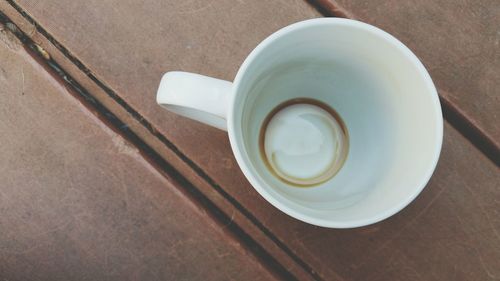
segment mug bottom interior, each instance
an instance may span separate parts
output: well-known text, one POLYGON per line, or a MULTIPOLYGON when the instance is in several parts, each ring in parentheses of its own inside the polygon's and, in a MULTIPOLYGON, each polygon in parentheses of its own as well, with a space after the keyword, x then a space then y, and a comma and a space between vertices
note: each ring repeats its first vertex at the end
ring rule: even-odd
POLYGON ((349 141, 347 129, 339 114, 327 104, 315 99, 302 97, 285 101, 273 109, 266 117, 262 123, 259 134, 259 146, 261 158, 265 163, 267 167, 276 177, 292 186, 306 188, 313 187, 325 182, 332 178, 344 164, 349 146, 349 141))
POLYGON ((435 89, 427 73, 416 57, 401 43, 389 35, 371 26, 354 21, 334 19, 321 19, 300 23, 298 28, 288 27, 267 39, 250 55, 237 76, 233 108, 230 114, 229 131, 232 146, 238 161, 245 174, 257 191, 276 207, 295 217, 314 224, 335 227, 352 227, 374 222, 389 216, 408 204, 422 189, 432 174, 438 158, 442 139, 442 120, 439 102, 435 89), (262 158, 259 147, 259 135, 265 118, 279 104, 296 98, 311 98, 326 104, 336 111, 345 124, 349 138, 349 149, 345 162, 336 175, 321 184, 308 188, 299 188, 281 180, 271 173, 262 158))

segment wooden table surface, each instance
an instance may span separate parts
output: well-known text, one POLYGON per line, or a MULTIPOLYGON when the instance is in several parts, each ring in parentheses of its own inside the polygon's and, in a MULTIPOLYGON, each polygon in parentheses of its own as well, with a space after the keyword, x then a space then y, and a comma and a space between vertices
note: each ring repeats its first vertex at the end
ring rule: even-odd
POLYGON ((500 3, 496 0, 348 1, 344 0, 168 1, 95 0, 81 1, 45 0, 0 0, 0 242, 0 280, 407 280, 500 280, 500 3), (301 20, 325 16, 341 16, 365 21, 387 30, 412 49, 428 69, 439 91, 445 119, 444 144, 439 164, 429 184, 415 201, 394 217, 370 226, 346 230, 327 229, 304 224, 278 211, 258 195, 241 173, 231 152, 226 133, 167 112, 155 104, 155 94, 161 75, 168 70, 183 70, 231 80, 247 54, 264 38, 280 28, 301 20))

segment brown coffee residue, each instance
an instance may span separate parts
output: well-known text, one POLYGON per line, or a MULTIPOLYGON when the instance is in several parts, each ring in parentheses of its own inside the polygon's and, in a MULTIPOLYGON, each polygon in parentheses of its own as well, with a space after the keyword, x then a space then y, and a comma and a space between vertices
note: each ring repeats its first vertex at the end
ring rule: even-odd
MULTIPOLYGON (((259 135, 259 145, 260 155, 267 168, 275 177, 288 184, 295 187, 304 188, 313 187, 321 184, 329 180, 337 173, 340 168, 333 174, 329 177, 319 182, 312 184, 300 184, 296 182, 292 182, 282 177, 275 172, 268 160, 266 156, 265 149, 265 137, 268 125, 275 115, 283 109, 292 105, 301 104, 307 104, 316 106, 324 110, 330 114, 338 123, 343 131, 347 146, 345 149, 346 151, 341 167, 343 166, 347 157, 348 147, 349 141, 348 131, 346 126, 344 122, 338 113, 331 107, 325 103, 311 98, 295 98, 284 102, 275 107, 266 117, 263 122, 260 128, 259 135)), ((298 178, 297 181, 301 181, 298 178)))

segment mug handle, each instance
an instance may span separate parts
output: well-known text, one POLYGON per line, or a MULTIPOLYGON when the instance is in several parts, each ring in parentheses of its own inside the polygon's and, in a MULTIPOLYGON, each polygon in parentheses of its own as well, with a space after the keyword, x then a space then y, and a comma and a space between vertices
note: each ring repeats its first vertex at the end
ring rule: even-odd
POLYGON ((168 110, 177 114, 217 128, 222 130, 227 131, 227 115, 230 95, 232 88, 232 83, 227 81, 192 73, 177 71, 172 71, 164 74, 161 80, 157 94, 157 103, 168 110))

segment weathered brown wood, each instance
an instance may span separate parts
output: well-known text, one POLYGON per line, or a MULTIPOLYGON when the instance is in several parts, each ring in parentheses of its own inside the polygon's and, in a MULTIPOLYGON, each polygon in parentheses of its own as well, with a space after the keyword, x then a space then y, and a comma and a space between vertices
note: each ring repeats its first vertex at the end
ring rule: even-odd
POLYGON ((123 138, 109 129, 74 98, 31 57, 26 52, 18 41, 0 25, 0 258, 0 280, 244 280, 274 279, 270 273, 204 212, 146 162, 135 148, 126 143, 123 138))
MULTIPOLYGON (((260 2, 228 4, 217 0, 204 10, 202 20, 196 15, 180 13, 182 6, 176 9, 155 8, 160 2, 147 4, 145 10, 125 5, 113 10, 99 1, 91 4, 70 3, 60 8, 54 0, 45 3, 43 9, 37 7, 34 1, 20 1, 21 5, 57 39, 91 69, 103 81, 112 88, 174 144, 233 198, 247 211, 262 224, 261 229, 296 256, 320 277, 325 279, 382 280, 398 279, 407 280, 483 280, 494 279, 500 276, 498 263, 500 250, 498 211, 499 192, 497 187, 500 181, 498 169, 454 129, 446 125, 443 153, 438 169, 429 186, 413 204, 395 217, 371 227, 352 230, 330 230, 309 226, 285 216, 261 199, 245 180, 232 157, 225 134, 160 110, 153 102, 159 76, 166 70, 181 69, 230 79, 246 53, 266 35, 277 29, 277 23, 284 25, 300 19, 295 12, 304 13, 305 6, 289 6, 279 3, 260 2), (213 139, 200 147, 199 139, 213 139), (83 13, 74 20, 68 16, 73 13, 83 13), (132 37, 124 46, 120 45, 127 36, 132 37), (237 11, 237 16, 226 11, 237 11), (149 63, 142 62, 145 57, 149 63), (298 12, 292 7, 299 7, 298 12)), ((309 15, 300 14, 305 18, 317 15, 311 10, 309 15)), ((193 173, 184 169, 182 173, 193 173)))
POLYGON ((146 128, 135 119, 132 114, 125 109, 112 98, 87 75, 83 72, 66 56, 61 52, 43 35, 38 32, 35 26, 27 20, 10 5, 6 2, 0 1, 0 10, 8 15, 17 25, 17 27, 21 29, 50 54, 51 58, 58 62, 63 68, 95 97, 116 115, 120 120, 124 121, 131 130, 140 137, 170 164, 179 171, 207 197, 236 224, 259 244, 290 273, 301 280, 310 280, 315 277, 310 271, 307 266, 302 265, 284 249, 274 242, 272 237, 267 235, 247 216, 242 211, 237 208, 214 188, 207 180, 198 173, 192 169, 188 163, 180 157, 178 153, 166 147, 164 142, 155 137, 151 137, 151 131, 146 128))
POLYGON ((343 15, 373 24, 391 33, 412 49, 428 69, 447 107, 452 110, 456 124, 462 130, 476 140, 477 145, 484 147, 486 153, 498 161, 500 145, 500 69, 500 2, 496 0, 463 0, 459 1, 447 0, 400 1, 380 0, 373 1, 349 0, 312 0, 315 4, 334 15, 343 15))
POLYGON ((299 261, 289 255, 286 250, 276 244, 272 237, 265 234, 252 220, 225 198, 208 183, 200 174, 196 172, 175 152, 167 148, 164 143, 157 138, 151 136, 151 132, 139 123, 129 112, 119 105, 111 98, 84 73, 77 68, 74 64, 41 34, 37 32, 36 28, 24 18, 10 5, 6 2, 0 2, 0 10, 4 11, 11 19, 15 21, 24 32, 29 35, 39 44, 67 71, 116 115, 128 125, 135 133, 141 137, 165 159, 177 169, 182 172, 184 176, 194 184, 199 187, 200 192, 209 198, 235 222, 242 227, 244 231, 250 235, 291 273, 301 280, 307 280, 313 278, 314 274, 311 274, 307 266, 301 265, 299 261))

